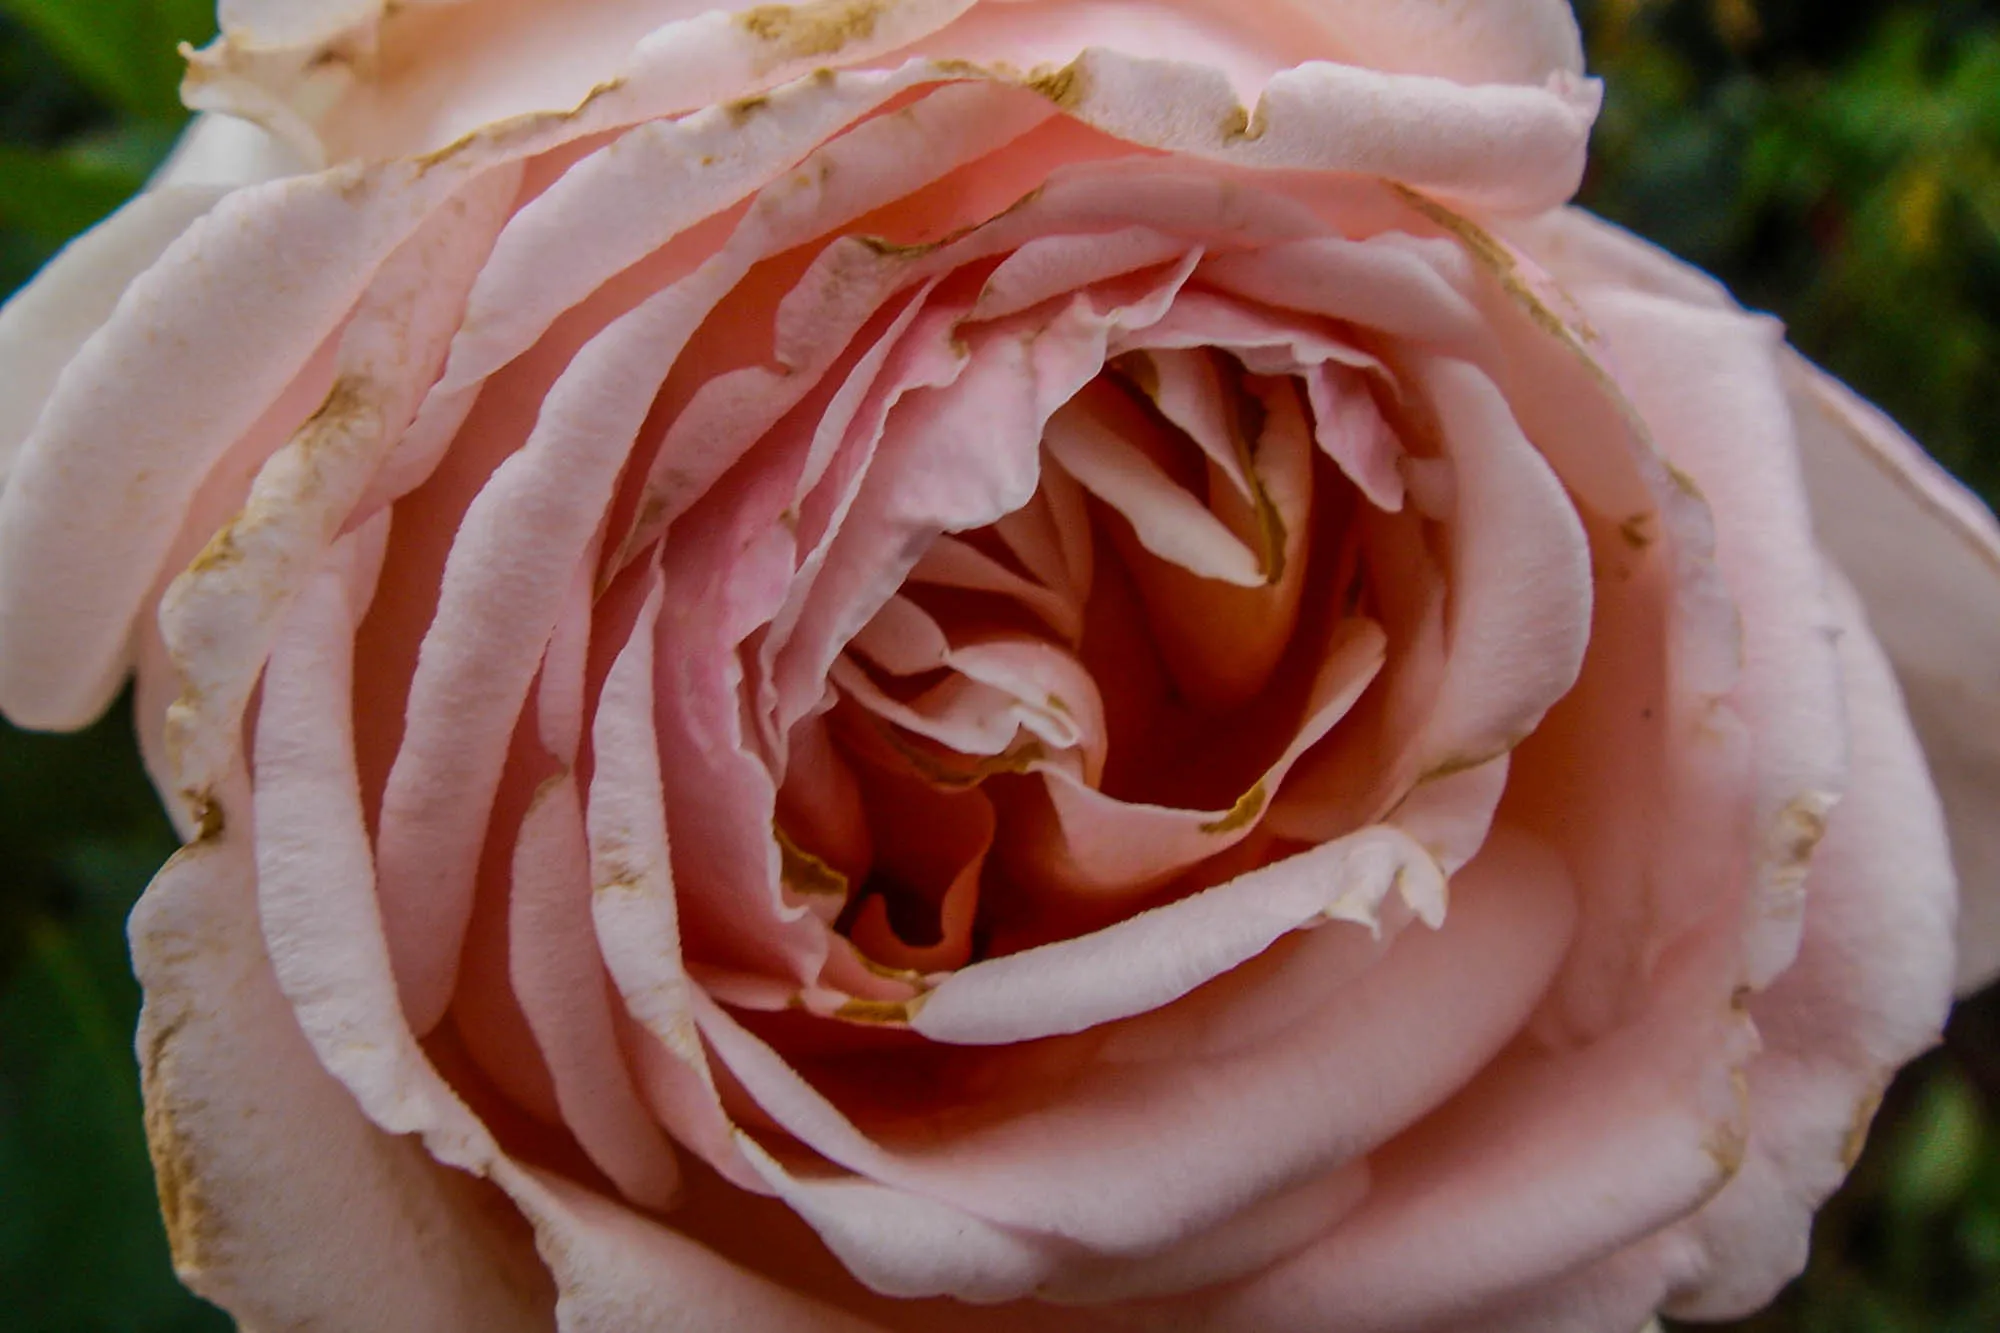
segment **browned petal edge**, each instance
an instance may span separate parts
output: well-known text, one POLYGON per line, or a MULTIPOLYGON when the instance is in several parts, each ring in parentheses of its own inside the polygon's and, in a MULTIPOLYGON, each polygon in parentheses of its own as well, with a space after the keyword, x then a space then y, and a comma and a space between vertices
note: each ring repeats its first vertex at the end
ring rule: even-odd
POLYGON ((1843 1139, 1839 1158, 1844 1172, 1853 1170, 1862 1155, 1875 1116, 1882 1104, 1893 1071, 1878 1073, 1863 1090, 1853 1107, 1849 1126, 1843 1139))
MULTIPOLYGON (((207 1199, 193 1160, 193 1149, 178 1130, 165 1088, 165 1069, 173 1057, 173 1046, 190 1018, 184 1010, 159 1023, 143 1023, 139 1054, 144 1130, 155 1177, 157 1197, 174 1267, 182 1275, 202 1269, 206 1252, 219 1237, 221 1222, 207 1199)), ((167 863, 208 855, 219 845, 226 823, 222 806, 212 793, 205 791, 191 795, 197 832, 167 863)))
POLYGON ((1233 832, 1246 826, 1259 817, 1264 810, 1268 800, 1267 783, 1261 779, 1233 803, 1231 808, 1218 819, 1200 824, 1199 829, 1202 833, 1219 835, 1233 832))
MULTIPOLYGON (((315 457, 330 448, 336 440, 356 434, 372 418, 379 429, 384 389, 368 376, 349 373, 337 377, 320 405, 262 465, 291 453, 310 471, 315 457)), ((254 477, 244 504, 209 539, 173 582, 193 583, 228 572, 244 561, 245 553, 240 538, 277 520, 277 506, 258 502, 254 477)), ((180 655, 170 645, 167 652, 181 681, 177 696, 167 709, 164 741, 169 771, 184 781, 182 757, 188 728, 201 723, 202 697, 180 655)), ((201 799, 196 791, 183 787, 183 795, 198 809, 201 799)), ((316 486, 316 479, 308 478, 306 486, 316 486)))
POLYGON ((780 852, 782 880, 786 887, 801 895, 845 899, 850 888, 847 876, 795 842, 781 826, 773 822, 773 834, 780 852))
POLYGON ((811 0, 799 5, 769 4, 752 7, 736 16, 738 25, 765 44, 778 49, 785 61, 835 55, 850 44, 871 38, 881 16, 889 7, 889 0, 811 0))
POLYGON ((148 1031, 139 1057, 144 1108, 143 1123, 155 1179, 158 1202, 175 1271, 182 1274, 201 1269, 205 1252, 220 1228, 206 1199, 187 1144, 178 1131, 163 1088, 163 1066, 172 1058, 171 1047, 187 1020, 183 1014, 148 1031))

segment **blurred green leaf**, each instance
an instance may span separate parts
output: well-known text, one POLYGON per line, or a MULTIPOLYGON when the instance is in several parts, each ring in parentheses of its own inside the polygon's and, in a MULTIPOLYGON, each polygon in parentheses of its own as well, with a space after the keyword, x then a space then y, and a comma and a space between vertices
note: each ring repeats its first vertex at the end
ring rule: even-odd
POLYGON ((125 113, 146 119, 177 121, 184 115, 177 97, 182 63, 177 48, 179 41, 203 42, 214 31, 213 8, 200 0, 0 0, 0 8, 37 34, 78 79, 125 113))
POLYGON ((50 151, 0 144, 0 224, 19 229, 53 246, 86 229, 114 210, 144 182, 145 176, 124 162, 93 157, 67 149, 50 151))
POLYGON ((201 1333, 229 1328, 225 1318, 182 1292, 172 1275, 143 1142, 136 1068, 130 1036, 138 996, 122 950, 121 917, 160 857, 159 840, 140 837, 94 843, 68 858, 64 871, 78 889, 66 911, 36 912, 26 924, 26 952, 0 992, 0 1198, 30 1203, 0 1209, 0 1288, 7 1292, 6 1328, 24 1333, 201 1333))

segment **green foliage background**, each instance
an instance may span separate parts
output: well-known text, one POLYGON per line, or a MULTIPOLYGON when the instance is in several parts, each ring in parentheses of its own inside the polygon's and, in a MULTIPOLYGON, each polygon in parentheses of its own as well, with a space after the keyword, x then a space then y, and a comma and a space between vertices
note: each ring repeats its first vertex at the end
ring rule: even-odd
MULTIPOLYGON (((1579 0, 1595 69, 1610 85, 1584 202, 1723 277, 1747 303, 1779 313, 1802 348, 1881 404, 1991 500, 2000 494, 2000 0, 1579 0)), ((150 1187, 130 1038, 139 999, 123 952, 122 917, 174 841, 140 773, 124 708, 80 737, 34 737, 0 726, 0 1293, 0 1323, 24 1333, 196 1333, 230 1325, 174 1283, 150 1187)), ((2000 1328, 2000 990, 1960 1007, 1943 1048, 1922 1060, 1891 1088, 1867 1154, 1818 1225, 1811 1268, 1770 1311, 1737 1327, 1762 1333, 1987 1333, 2000 1328)), ((209 0, 0 0, 0 293, 16 288, 63 243, 139 188, 179 131, 177 40, 204 41, 214 26, 209 0)))

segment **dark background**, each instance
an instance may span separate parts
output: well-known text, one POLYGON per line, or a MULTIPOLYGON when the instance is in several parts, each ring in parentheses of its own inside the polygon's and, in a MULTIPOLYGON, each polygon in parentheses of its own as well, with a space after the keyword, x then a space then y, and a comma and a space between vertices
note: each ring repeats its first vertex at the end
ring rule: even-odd
MULTIPOLYGON (((1723 277, 1746 303, 1781 315, 1799 346, 1886 408, 1991 501, 2000 485, 2000 0, 1580 0, 1595 70, 1610 83, 1584 202, 1723 277)), ((0 1325, 26 1333, 193 1333, 229 1324, 174 1283, 151 1189, 130 1040, 139 998, 124 955, 122 917, 174 841, 137 765, 124 706, 83 736, 51 738, 0 728, 0 1325)), ((1960 1007, 1943 1048, 1915 1064, 1892 1088, 1860 1167, 1819 1219, 1811 1268, 1768 1313, 1736 1327, 1761 1333, 1991 1333, 2000 1327, 2000 991, 1960 1007)), ((205 40, 214 24, 208 0, 0 0, 0 292, 12 291, 63 243, 139 187, 179 129, 175 39, 205 40)))

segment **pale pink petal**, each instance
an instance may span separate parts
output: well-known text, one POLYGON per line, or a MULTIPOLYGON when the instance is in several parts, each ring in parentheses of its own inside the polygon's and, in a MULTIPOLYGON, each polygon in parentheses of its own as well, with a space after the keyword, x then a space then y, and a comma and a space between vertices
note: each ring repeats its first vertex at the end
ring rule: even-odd
POLYGON ((1394 829, 1368 829, 1296 855, 1171 904, 1151 909, 1094 933, 963 967, 929 992, 910 1026, 936 1041, 991 1046, 1069 1033, 1157 1009, 1268 949, 1273 942, 1289 932, 1341 921, 1374 928, 1384 901, 1395 891, 1415 899, 1424 878, 1439 881, 1432 893, 1442 896, 1441 874, 1422 848, 1394 829))
MULTIPOLYGON (((943 792, 920 780, 887 773, 870 773, 865 783, 876 851, 875 870, 906 891, 923 895, 935 907, 938 939, 929 944, 905 941, 891 924, 886 896, 868 897, 847 934, 868 961, 919 974, 943 973, 964 965, 972 953, 975 918, 982 889, 982 875, 996 832, 993 805, 981 791, 943 792)), ((907 994, 907 987, 898 987, 894 994, 907 994)))
POLYGON ((1044 1284, 1039 1294, 1046 1300, 1092 1306, 1129 1301, 1148 1301, 1189 1292, 1258 1272, 1302 1249, 1337 1225, 1361 1203, 1369 1186, 1367 1160, 1358 1159, 1282 1193, 1276 1193, 1228 1218, 1216 1226, 1144 1258, 1099 1260, 1067 1266, 1055 1279, 1044 1284))
MULTIPOLYGON (((1083 608, 1081 602, 1049 587, 1026 578, 966 542, 950 536, 940 536, 927 549, 909 574, 908 583, 993 593, 1016 601, 1033 613, 1064 641, 1074 644, 1083 634, 1083 608)), ((1050 552, 1049 545, 1036 549, 1050 552)), ((1014 530, 1020 532, 1023 525, 1016 524, 1014 530)))
MULTIPOLYGON (((1747 1017, 1707 1000, 1717 970, 1729 967, 1735 937, 1723 931, 1661 970, 1650 1008, 1633 1025, 1582 1049, 1560 1050, 1525 1041, 1497 1060, 1455 1100, 1370 1159, 1375 1172, 1368 1199, 1317 1245, 1236 1289, 1193 1298, 1180 1326, 1221 1329, 1276 1328, 1347 1333, 1426 1333, 1439 1328, 1485 1328, 1486 1313, 1656 1232, 1717 1191, 1739 1164, 1748 1113, 1739 1080, 1756 1047, 1747 1017)), ((1472 906, 1468 891, 1453 908, 1454 921, 1472 906)))
POLYGON ((844 1173, 830 1176, 793 1173, 746 1136, 739 1136, 740 1148, 775 1191, 809 1223, 860 1282, 885 1295, 912 1299, 940 1295, 981 1303, 1018 1299, 1034 1292, 1062 1265, 1062 1249, 1046 1240, 1011 1232, 941 1201, 844 1173))
POLYGON ((233 760, 242 718, 273 637, 292 600, 344 526, 381 459, 414 417, 420 398, 439 368, 468 290, 511 203, 518 174, 504 169, 477 180, 428 220, 383 264, 342 331, 335 355, 334 384, 316 413, 261 468, 241 511, 209 541, 200 557, 168 587, 160 607, 161 631, 183 679, 180 700, 169 710, 165 742, 175 758, 177 788, 198 793, 217 781, 233 760))
POLYGON ((1128 274, 1181 259, 1189 247, 1186 241, 1148 227, 1136 226, 1113 232, 1031 237, 1008 254, 984 281, 970 315, 976 321, 1001 318, 1112 277, 1128 274))
POLYGON ((287 0, 247 0, 270 28, 225 25, 223 37, 198 54, 183 92, 190 104, 258 119, 326 161, 446 153, 500 138, 584 133, 734 100, 822 66, 866 60, 946 23, 971 0, 900 0, 868 10, 870 22, 830 26, 832 15, 811 16, 814 6, 705 8, 682 0, 599 0, 575 12, 517 0, 384 5, 370 0, 342 0, 326 15, 287 0))
POLYGON ((429 1031, 449 996, 480 840, 511 728, 556 622, 570 574, 605 520, 621 470, 651 406, 665 357, 693 330, 685 311, 656 297, 592 337, 550 389, 526 444, 497 468, 461 520, 443 574, 436 615, 426 635, 409 690, 408 723, 384 794, 378 848, 385 919, 407 1007, 416 1030, 429 1031))
POLYGON ((1078 48, 1101 44, 1153 59, 1198 59, 1221 67, 1248 97, 1275 71, 1301 62, 1327 60, 1391 71, 1435 75, 1469 84, 1509 81, 1539 86, 1553 75, 1581 73, 1582 53, 1575 21, 1563 0, 1490 0, 1441 8, 1421 0, 1294 0, 1248 7, 1202 0, 1102 0, 1098 3, 1042 0, 1038 2, 980 5, 923 46, 979 54, 1027 69, 1063 60, 1078 48))
POLYGON ((1345 366, 1323 361, 1303 374, 1313 414, 1314 440, 1373 505, 1388 512, 1399 511, 1404 501, 1405 479, 1399 468, 1406 456, 1362 375, 1345 366))
POLYGON ((1452 1322, 1448 1327, 1427 1329, 1425 1333, 1603 1333, 1607 1330, 1664 1333, 1660 1320, 1652 1316, 1661 1296, 1693 1262, 1687 1245, 1665 1232, 1514 1298, 1497 1302, 1467 1319, 1452 1322))
POLYGON ((920 315, 915 302, 893 326, 894 338, 886 336, 863 354, 816 424, 803 482, 817 469, 812 488, 798 502, 800 554, 784 602, 761 635, 756 654, 759 720, 775 749, 777 738, 818 708, 827 691, 826 670, 839 649, 819 664, 822 674, 812 675, 785 660, 786 650, 858 496, 891 411, 904 394, 921 387, 937 387, 953 382, 968 363, 950 337, 957 308, 925 308, 920 315))
POLYGON ((509 970, 514 992, 551 1073, 563 1120, 595 1163, 636 1205, 658 1209, 670 1203, 679 1178, 672 1150, 637 1094, 619 1046, 611 1009, 611 985, 599 952, 591 914, 591 859, 575 777, 566 772, 538 791, 522 822, 514 853, 508 906, 509 970))
POLYGON ((854 638, 848 655, 836 663, 829 680, 845 695, 881 719, 965 755, 999 755, 1010 751, 1023 731, 1043 743, 1050 752, 1079 751, 1085 780, 1094 783, 1102 769, 1108 740, 1102 702, 1094 679, 1071 653, 1042 639, 1011 634, 994 634, 954 648, 935 620, 908 598, 898 594, 854 638), (894 675, 915 676, 942 669, 951 675, 906 702, 886 694, 853 659, 858 655, 894 675))
MULTIPOLYGON (((925 66, 913 64, 888 73, 860 72, 786 85, 749 110, 713 106, 680 119, 643 124, 586 157, 516 214, 473 296, 466 330, 455 347, 447 384, 454 387, 481 378, 525 349, 556 317, 622 270, 638 263, 707 217, 722 213, 778 178, 810 153, 842 167, 858 146, 825 152, 821 147, 832 134, 899 94, 937 76, 925 66), (577 229, 588 226, 592 245, 574 245, 577 229)), ((854 184, 870 197, 850 216, 945 173, 952 163, 1006 141, 1005 124, 1023 131, 1050 114, 1022 100, 969 89, 953 100, 978 102, 1004 122, 971 140, 945 132, 912 176, 854 184)), ((880 138, 886 126, 863 137, 880 138)))
POLYGON ((1451 662, 1424 730, 1417 763, 1422 774, 1462 769, 1490 759, 1524 738, 1576 680, 1590 632, 1591 581, 1588 544, 1571 504, 1556 477, 1522 432, 1491 382, 1464 363, 1436 361, 1422 367, 1416 378, 1439 417, 1441 439, 1457 478, 1449 573, 1452 592, 1447 631, 1451 662))
POLYGON ((778 518, 789 492, 781 460, 764 458, 689 514, 662 551, 664 598, 655 718, 675 883, 688 930, 704 940, 703 961, 797 986, 813 979, 826 961, 830 936, 808 899, 784 884, 780 851, 773 837, 778 785, 744 707, 746 672, 741 647, 781 606, 796 564, 796 539, 778 518))
MULTIPOLYGON (((1981 746, 2000 724, 1982 722, 1981 690, 2000 646, 1979 637, 2000 618, 1992 593, 2000 566, 2000 538, 1990 514, 1881 414, 1794 354, 1781 357, 1816 534, 1856 584, 1891 658, 1943 798, 1962 886, 1958 973, 1961 994, 2000 973, 2000 897, 1989 887, 2000 879, 1984 796, 2000 779, 2000 763, 1981 746)), ((1736 305, 1714 280, 1630 234, 1576 210, 1564 210, 1516 228, 1520 241, 1587 298, 1593 288, 1641 290, 1699 307, 1732 311, 1736 305)))
MULTIPOLYGON (((738 369, 730 360, 713 366, 651 461, 632 531, 622 542, 625 553, 639 552, 703 493, 766 430, 813 387, 893 294, 961 263, 960 249, 898 248, 845 237, 826 247, 776 312, 769 352, 754 335, 738 355, 777 364, 738 369)), ((989 87, 976 85, 942 88, 897 114, 870 120, 816 151, 799 170, 764 188, 727 244, 681 285, 655 300, 690 305, 694 323, 750 270, 755 261, 814 239, 993 153, 1047 119, 1044 107, 989 87)), ((977 192, 945 191, 951 211, 939 224, 947 230, 969 209, 972 222, 999 212, 1019 196, 1005 193, 1014 172, 987 170, 973 173, 977 192)), ((972 237, 974 245, 990 249, 1000 237, 972 237)))
POLYGON ((1146 58, 1109 47, 1088 47, 1041 86, 1069 116, 1139 146, 1250 167, 1381 176, 1481 208, 1502 213, 1534 213, 1566 201, 1580 180, 1585 142, 1601 96, 1596 84, 1564 77, 1543 88, 1505 85, 1464 86, 1433 78, 1390 75, 1346 65, 1311 63, 1280 71, 1265 82, 1254 109, 1246 109, 1225 73, 1207 64, 1146 58))
POLYGON ((1484 336, 1479 313, 1463 292, 1466 264, 1458 248, 1444 241, 1390 233, 1364 240, 1318 237, 1210 258, 1202 276, 1221 289, 1280 309, 1306 311, 1339 319, 1397 338, 1450 349, 1468 346, 1484 336))
POLYGON ((1721 282, 1641 237, 1579 208, 1565 207, 1530 219, 1510 220, 1503 233, 1579 296, 1592 287, 1642 291, 1699 306, 1723 309, 1739 308, 1721 282))
POLYGON ((1268 579, 1260 560, 1201 502, 1175 482, 1121 431, 1091 410, 1089 389, 1063 406, 1049 420, 1042 442, 1052 456, 1081 486, 1131 522, 1143 547, 1198 576, 1245 587, 1262 586, 1268 579))
MULTIPOLYGON (((1743 654, 1739 610, 1715 561, 1715 522, 1695 483, 1660 454, 1641 415, 1618 386, 1615 352, 1547 273, 1476 223, 1411 195, 1416 212, 1465 244, 1466 253, 1488 277, 1476 290, 1508 353, 1489 363, 1517 417, 1569 490, 1586 522, 1597 579, 1591 639, 1580 681, 1517 755, 1508 787, 1514 815, 1560 843, 1593 891, 1585 897, 1577 947, 1537 1024, 1539 1034, 1571 1040, 1609 1031, 1642 1006, 1650 961, 1719 908, 1740 916, 1746 909, 1745 874, 1757 857, 1752 736, 1732 700, 1743 654)), ((1715 1003, 1737 982, 1718 975, 1715 1003)))
POLYGON ((510 1173, 509 1185, 537 1223, 538 1240, 557 1284, 556 1318, 562 1333, 632 1333, 637 1329, 670 1333, 739 1329, 759 1333, 880 1333, 882 1326, 850 1315, 731 1262, 680 1233, 554 1174, 518 1169, 510 1173))
POLYGON ((589 790, 587 816, 593 920, 605 964, 630 1013, 658 1045, 651 1090, 656 1109, 679 1140, 735 1181, 754 1185, 758 1179, 737 1155, 692 1015, 695 990, 684 969, 659 757, 653 726, 655 638, 663 594, 655 580, 629 639, 606 678, 593 728, 596 768, 589 790))
POLYGON ((149 184, 149 193, 164 187, 221 187, 231 189, 297 174, 306 170, 306 163, 278 139, 257 125, 231 116, 208 113, 195 116, 149 184))
POLYGON ((240 781, 219 797, 225 822, 212 836, 183 850, 154 881, 129 924, 137 971, 147 993, 137 1043, 147 1106, 147 1130, 176 1271, 183 1281, 250 1327, 274 1329, 330 1322, 361 1328, 386 1328, 404 1322, 451 1333, 545 1330, 554 1295, 522 1227, 490 1187, 430 1159, 421 1144, 371 1125, 350 1092, 320 1064, 277 985, 260 935, 246 791, 240 781))
MULTIPOLYGON (((405 166, 283 180, 236 191, 188 228, 154 266, 131 284, 111 318, 78 352, 11 468, 0 501, 0 637, 9 647, 0 664, 0 708, 36 725, 79 725, 102 706, 122 673, 124 640, 192 499, 217 461, 254 427, 366 289, 380 263, 471 176, 462 172, 422 173, 405 166)), ((298 423, 274 423, 281 442, 298 423)))
POLYGON ((878 1181, 946 1201, 997 1224, 1061 1236, 1106 1253, 1142 1258, 1215 1226, 1259 1201, 1290 1190, 1370 1149, 1457 1089, 1512 1036, 1561 958, 1572 916, 1570 884, 1551 854, 1516 838, 1468 868, 1460 902, 1441 931, 1405 931, 1384 959, 1326 1008, 1247 1051, 1209 1061, 1111 1065, 1081 1071, 1054 1099, 1036 1099, 1017 1114, 939 1136, 945 1125, 924 1122, 868 1137, 771 1051, 717 1011, 703 1010, 703 1031, 747 1090, 781 1126, 831 1159, 878 1181), (1419 1032, 1430 1057, 1418 1064, 1403 1058, 1419 1032), (1171 1174, 1148 1168, 1163 1159, 1177 1163, 1171 1174))
POLYGON ((1804 937, 1795 962, 1748 1005, 1764 1048, 1749 1070, 1751 1132, 1742 1170, 1728 1187, 1676 1233, 1699 1249, 1698 1271, 1679 1277, 1668 1313, 1695 1318, 1735 1317, 1763 1305, 1805 1265, 1812 1214, 1852 1168, 1883 1090, 1898 1068, 1937 1040, 1949 1003, 1954 876, 1940 808, 1893 676, 1851 590, 1836 581, 1833 590, 1840 672, 1853 752, 1847 793, 1835 807, 1805 883, 1804 937))
MULTIPOLYGON (((696 1300, 717 1319, 744 1312, 768 1327, 840 1327, 832 1313, 702 1257, 626 1209, 523 1169, 498 1152, 490 1137, 438 1077, 397 1013, 393 975, 367 884, 367 854, 343 712, 321 707, 327 687, 344 688, 356 601, 365 597, 365 572, 350 567, 330 570, 302 599, 276 653, 259 720, 259 908, 282 985, 321 1060, 337 1072, 374 1121, 397 1132, 420 1131, 433 1154, 491 1176, 508 1190, 535 1226, 537 1241, 555 1272, 561 1322, 578 1328, 625 1328, 655 1295, 644 1272, 681 1272, 691 1263, 708 1272, 708 1284, 676 1294, 676 1310, 696 1300)), ((306 1299, 300 1316, 314 1319, 357 1299, 401 1302, 372 1321, 392 1326, 414 1309, 435 1308, 425 1327, 510 1327, 523 1284, 531 1291, 547 1278, 531 1269, 494 1280, 489 1271, 446 1287, 434 1280, 414 1294, 394 1287, 306 1299)), ((454 1246, 478 1238, 481 1227, 452 1219, 412 1251, 434 1269, 441 1236, 454 1246)), ((546 1327, 546 1295, 541 1295, 524 1327, 546 1327)), ((310 1243, 301 1249, 323 1268, 327 1249, 310 1243)), ((402 1203, 408 1186, 376 1195, 402 1203)), ((297 1302, 296 1288, 286 1288, 279 1297, 297 1302)), ((315 1217, 322 1238, 327 1218, 315 1217)))
POLYGON ((1994 794, 2000 791, 2000 532, 1991 515, 1881 414, 1802 360, 1787 358, 1787 376, 1817 534, 1860 596, 1896 674, 1944 808, 1961 890, 1957 977, 1961 995, 2000 976, 2000 819, 1994 815, 1994 794))
POLYGON ((1779 373, 1782 334, 1776 323, 1647 296, 1599 289, 1584 298, 1591 318, 1618 357, 1620 381, 1666 457, 1703 487, 1716 518, 1716 560, 1742 613, 1742 668, 1730 699, 1754 737, 1751 810, 1754 865, 1744 908, 1746 984, 1760 988, 1787 965, 1797 947, 1811 853, 1847 780, 1848 766, 1836 637, 1794 447, 1791 415, 1779 373))
POLYGON ((63 372, 81 348, 108 320, 128 287, 160 258, 161 254, 223 195, 223 188, 190 186, 149 190, 70 243, 0 309, 0 457, 0 489, 4 489, 14 457, 30 433, 63 372))
POLYGON ((1041 431, 1047 417, 1102 365, 1102 343, 1093 348, 1073 331, 1090 317, 1078 316, 1064 332, 1035 344, 1059 347, 1063 364, 1053 375, 1040 373, 1030 350, 1014 337, 992 337, 971 351, 955 380, 943 388, 918 390, 894 406, 881 443, 841 525, 829 543, 824 565, 773 668, 781 695, 798 701, 780 711, 781 727, 810 706, 843 646, 872 618, 914 567, 929 537, 979 527, 1027 503, 1035 491, 1041 431))
POLYGON ((1582 44, 1574 15, 1565 0, 1476 0, 1466 4, 1443 6, 1422 0, 1315 0, 1290 7, 1303 11, 1299 23, 1317 26, 1334 50, 1332 58, 1391 71, 1433 74, 1470 84, 1498 81, 1539 84, 1558 73, 1579 74, 1584 70, 1582 44))
MULTIPOLYGON (((1311 433, 1300 398, 1288 378, 1237 383, 1229 392, 1261 407, 1262 428, 1253 439, 1245 430, 1231 429, 1202 450, 1241 452, 1240 464, 1227 468, 1208 460, 1207 509, 1235 540, 1254 548, 1259 577, 1254 587, 1238 587, 1132 545, 1147 542, 1143 532, 1115 525, 1110 536, 1122 551, 1145 608, 1148 623, 1167 671, 1186 701, 1219 714, 1243 707, 1270 687, 1301 624, 1301 604, 1313 566, 1314 492, 1311 433)), ((1173 402, 1171 370, 1161 382, 1162 415, 1173 402)), ((1215 401, 1236 410, 1235 397, 1216 392, 1215 401)))

